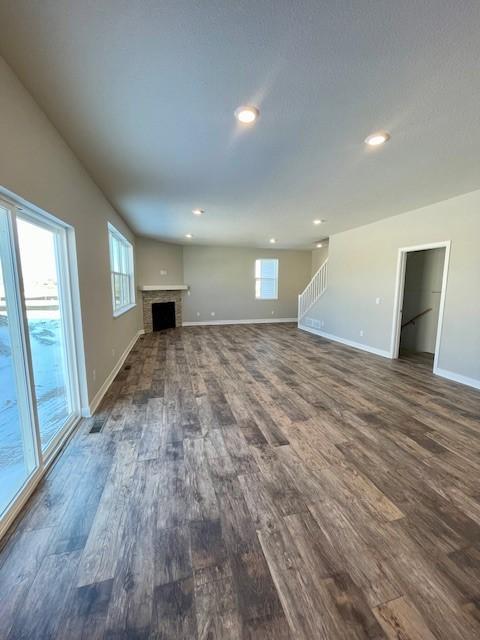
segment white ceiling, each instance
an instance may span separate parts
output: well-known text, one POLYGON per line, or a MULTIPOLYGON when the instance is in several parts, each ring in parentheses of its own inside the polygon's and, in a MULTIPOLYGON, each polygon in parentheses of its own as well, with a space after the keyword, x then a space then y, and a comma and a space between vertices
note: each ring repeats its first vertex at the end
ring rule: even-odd
POLYGON ((320 237, 479 188, 480 110, 480 2, 476 0, 203 0, 199 1, 125 0, 0 0, 1 52, 76 153, 107 197, 137 233, 179 242, 266 246, 271 236, 276 236, 279 247, 310 247, 320 237), (236 106, 249 101, 261 108, 261 118, 254 128, 239 130, 233 116, 236 106), (390 131, 393 139, 381 149, 367 150, 362 140, 379 127, 390 131), (207 209, 200 219, 190 212, 195 206, 207 209), (322 227, 313 227, 313 218, 327 219, 322 227), (184 241, 187 231, 194 235, 193 241, 184 241))

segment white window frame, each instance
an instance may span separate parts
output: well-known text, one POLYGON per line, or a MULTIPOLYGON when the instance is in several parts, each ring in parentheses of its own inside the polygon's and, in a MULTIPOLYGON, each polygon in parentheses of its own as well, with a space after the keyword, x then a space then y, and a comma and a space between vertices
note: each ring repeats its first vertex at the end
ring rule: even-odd
POLYGON ((108 227, 109 248, 112 298, 113 317, 117 317, 125 313, 136 306, 135 293, 135 282, 133 244, 109 222, 108 227), (126 251, 127 262, 126 266, 126 270, 118 271, 114 271, 114 265, 113 261, 114 255, 113 241, 119 242, 126 251), (117 304, 115 296, 115 276, 128 277, 128 284, 126 290, 128 294, 128 301, 125 303, 117 304))
MULTIPOLYGON (((255 269, 254 273, 255 277, 255 300, 278 300, 278 292, 279 270, 279 258, 259 258, 255 260, 255 269), (257 277, 257 264, 264 261, 271 261, 275 262, 275 278, 267 278, 257 277), (274 283, 274 295, 271 297, 266 297, 261 295, 257 295, 257 282, 261 281, 263 280, 272 280, 274 283)), ((260 274, 261 272, 261 265, 260 267, 260 274)), ((260 289, 261 292, 261 286, 260 289)))

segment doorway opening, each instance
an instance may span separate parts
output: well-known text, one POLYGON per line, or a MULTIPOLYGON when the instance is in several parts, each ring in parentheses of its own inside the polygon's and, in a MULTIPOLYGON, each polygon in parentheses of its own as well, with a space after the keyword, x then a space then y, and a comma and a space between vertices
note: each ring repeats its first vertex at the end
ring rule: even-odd
POLYGON ((401 249, 399 255, 399 262, 393 337, 392 357, 413 361, 435 372, 441 341, 441 334, 450 244, 446 242, 401 249))

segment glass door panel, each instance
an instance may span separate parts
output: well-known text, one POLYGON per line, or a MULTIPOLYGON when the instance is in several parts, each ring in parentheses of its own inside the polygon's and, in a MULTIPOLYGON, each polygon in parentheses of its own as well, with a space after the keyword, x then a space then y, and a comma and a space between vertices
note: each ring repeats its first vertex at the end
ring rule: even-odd
POLYGON ((67 423, 72 415, 72 401, 70 389, 66 325, 64 310, 61 271, 62 267, 59 248, 61 241, 60 232, 56 229, 29 219, 17 217, 17 228, 29 335, 42 451, 46 449, 51 442, 67 423))
POLYGON ((8 506, 20 491, 28 478, 38 465, 38 461, 36 453, 34 420, 31 410, 26 352, 26 346, 23 339, 18 287, 14 266, 11 235, 7 210, 0 206, 0 516, 6 511, 8 506))

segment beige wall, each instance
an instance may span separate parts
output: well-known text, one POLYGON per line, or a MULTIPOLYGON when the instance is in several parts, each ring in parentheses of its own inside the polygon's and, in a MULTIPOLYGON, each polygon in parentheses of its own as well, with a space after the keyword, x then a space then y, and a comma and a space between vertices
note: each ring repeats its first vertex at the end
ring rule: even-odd
POLYGON ((184 281, 190 288, 190 295, 184 294, 184 322, 203 322, 225 320, 265 319, 296 318, 298 295, 310 279, 311 265, 311 251, 271 250, 246 248, 190 246, 184 248, 184 281), (279 258, 279 300, 264 301, 255 299, 254 276, 254 266, 256 258, 279 258))
POLYGON ((444 375, 452 374, 480 382, 480 254, 478 243, 480 236, 480 190, 410 212, 332 236, 329 243, 328 289, 317 305, 307 314, 306 323, 328 334, 377 349, 386 354, 390 354, 398 252, 399 248, 451 240, 451 249, 442 333, 438 364, 444 375), (380 298, 380 304, 376 304, 376 297, 380 298))
POLYGON ((109 266, 107 222, 111 222, 133 242, 134 238, 128 227, 112 208, 60 136, 15 76, 4 60, 0 57, 0 138, 1 142, 0 167, 0 185, 69 224, 75 228, 88 390, 91 401, 136 333, 137 329, 136 313, 134 309, 117 318, 113 318, 109 266), (93 369, 97 374, 93 380, 93 369))
POLYGON ((139 285, 174 284, 183 284, 183 246, 174 244, 157 241, 147 238, 137 237, 136 244, 136 257, 137 279, 139 285), (161 271, 167 271, 163 275, 161 271))
POLYGON ((323 263, 328 257, 328 242, 323 247, 314 249, 312 252, 311 267, 311 277, 315 274, 323 263))

